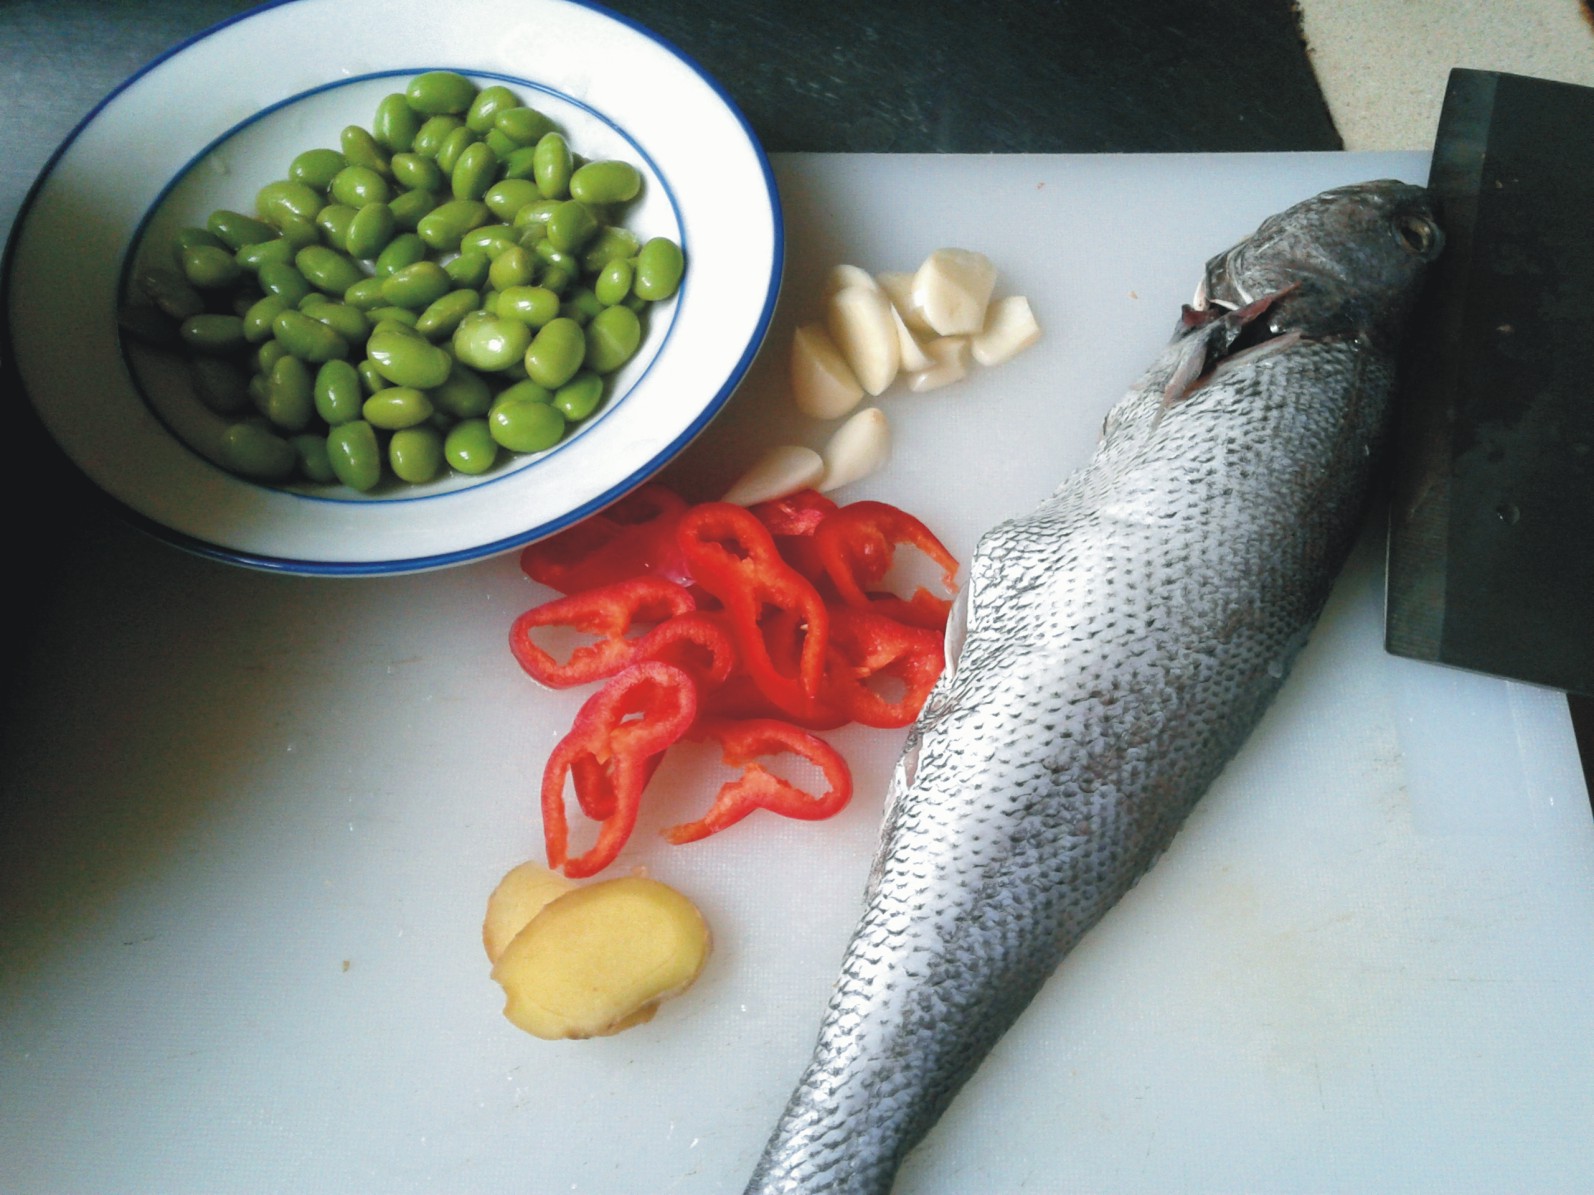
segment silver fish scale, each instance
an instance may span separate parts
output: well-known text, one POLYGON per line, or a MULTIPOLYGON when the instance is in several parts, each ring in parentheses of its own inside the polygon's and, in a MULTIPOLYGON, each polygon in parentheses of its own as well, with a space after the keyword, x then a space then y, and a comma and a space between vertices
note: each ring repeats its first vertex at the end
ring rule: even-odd
POLYGON ((1187 354, 1201 350, 1201 332, 1177 340, 1107 419, 1108 431, 1091 462, 1031 513, 988 531, 969 562, 963 643, 949 631, 948 666, 909 737, 893 782, 863 918, 844 959, 814 1054, 747 1190, 852 1195, 889 1192, 899 1164, 1077 941, 1145 872, 1263 714, 1315 621, 1359 523, 1392 382, 1392 362, 1358 335, 1299 340, 1231 358, 1186 396, 1163 394, 1187 354))

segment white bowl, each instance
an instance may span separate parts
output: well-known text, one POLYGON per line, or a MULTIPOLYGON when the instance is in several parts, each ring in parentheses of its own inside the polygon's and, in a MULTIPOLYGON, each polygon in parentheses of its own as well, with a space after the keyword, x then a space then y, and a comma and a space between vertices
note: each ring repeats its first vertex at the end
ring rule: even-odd
POLYGON ((782 269, 782 219, 769 164, 740 114, 714 82, 670 46, 613 13, 574 1, 282 0, 207 31, 139 72, 90 114, 52 158, 18 216, 1 282, 12 359, 43 422, 71 459, 135 518, 175 543, 211 556, 264 569, 338 575, 405 572, 454 564, 513 548, 557 531, 639 485, 683 449, 723 406, 753 357, 772 317, 782 269), (505 461, 481 479, 456 476, 366 497, 342 488, 276 488, 237 479, 206 459, 222 425, 193 399, 181 365, 119 338, 114 315, 141 261, 168 261, 172 233, 222 207, 250 211, 258 187, 283 176, 295 153, 314 146, 335 147, 345 124, 369 125, 379 99, 430 69, 454 69, 483 83, 501 82, 555 120, 581 155, 627 159, 644 171, 644 195, 624 216, 628 229, 678 240, 689 263, 679 294, 649 311, 643 348, 614 378, 601 409, 550 452, 505 461))

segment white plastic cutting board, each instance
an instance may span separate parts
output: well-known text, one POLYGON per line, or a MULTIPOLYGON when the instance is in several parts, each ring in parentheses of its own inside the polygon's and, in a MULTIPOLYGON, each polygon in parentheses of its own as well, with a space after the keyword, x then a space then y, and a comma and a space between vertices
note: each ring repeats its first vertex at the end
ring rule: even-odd
MULTIPOLYGON (((0 875, 0 1187, 9 1192, 737 1192, 805 1059, 858 903, 898 734, 853 730, 835 736, 854 764, 859 797, 840 818, 816 826, 761 819, 693 848, 667 848, 649 833, 704 803, 672 769, 625 864, 642 864, 700 901, 718 946, 700 985, 644 1027, 609 1040, 545 1044, 505 1023, 477 936, 484 899, 502 872, 540 849, 534 794, 543 759, 579 702, 527 683, 504 646, 509 621, 541 596, 508 557, 433 575, 334 582, 258 575, 188 557, 112 524, 73 547, 35 644, 33 698, 6 729, 0 875)), ((1074 955, 905 1167, 903 1195, 1024 1192, 1555 1192, 1594 1188, 1594 826, 1561 696, 1384 655, 1379 548, 1370 535, 1280 700, 1165 858, 1074 955)), ((961 556, 985 526, 1032 503, 1088 455, 1104 412, 1162 344, 1204 261, 1272 212, 1324 187, 1378 175, 1426 176, 1422 155, 1223 157, 790 157, 776 160, 789 230, 787 287, 767 350, 723 419, 672 473, 706 496, 769 441, 825 438, 786 409, 784 347, 834 262, 905 270, 942 244, 981 248, 1002 269, 1000 292, 1028 294, 1048 334, 1011 364, 937 394, 884 396, 898 439, 890 468, 843 496, 888 498, 920 514, 961 556)))

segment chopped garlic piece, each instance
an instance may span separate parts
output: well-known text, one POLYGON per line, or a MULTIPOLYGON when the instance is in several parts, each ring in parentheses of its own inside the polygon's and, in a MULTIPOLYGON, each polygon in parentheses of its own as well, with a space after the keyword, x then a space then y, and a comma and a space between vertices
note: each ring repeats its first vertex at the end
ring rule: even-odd
POLYGON ((819 483, 825 472, 825 463, 819 453, 808 447, 795 445, 782 445, 770 449, 733 484, 722 497, 723 501, 745 506, 780 498, 819 483))
POLYGON ((1004 362, 1038 341, 1041 331, 1027 299, 1021 296, 1010 296, 991 304, 984 329, 971 340, 972 357, 983 366, 990 366, 1004 362))
POLYGON ((884 465, 890 454, 890 429, 885 415, 879 408, 871 407, 857 412, 838 428, 822 452, 826 472, 816 487, 822 491, 827 492, 858 480, 874 472, 884 465))
POLYGON ((853 286, 844 288, 831 296, 826 305, 827 329, 859 383, 868 394, 877 395, 884 391, 895 378, 900 366, 900 347, 889 301, 881 290, 853 286))
POLYGON ((893 304, 892 315, 898 338, 900 353, 900 371, 907 373, 919 372, 930 367, 932 363, 917 335, 910 329, 900 313, 893 304))
POLYGON ((875 278, 862 268, 848 264, 840 264, 833 267, 827 277, 824 293, 826 299, 846 288, 856 286, 871 290, 880 289, 875 278))
POLYGON ((921 310, 927 323, 941 335, 975 334, 984 326, 987 306, 996 281, 996 268, 985 255, 969 250, 946 248, 933 251, 915 274, 912 287, 912 304, 921 310))
POLYGON ((790 365, 790 377, 795 404, 804 414, 817 419, 833 419, 850 411, 861 401, 864 392, 851 368, 823 325, 812 323, 799 326, 794 335, 790 365))
POLYGON ((877 275, 875 281, 887 295, 899 315, 910 330, 918 337, 933 337, 936 333, 925 320, 922 311, 914 304, 912 293, 914 274, 902 272, 888 272, 877 275))
POLYGON ((932 390, 961 380, 967 376, 970 357, 970 342, 967 337, 943 337, 930 341, 925 347, 926 354, 932 363, 926 368, 908 376, 909 389, 916 393, 932 390))

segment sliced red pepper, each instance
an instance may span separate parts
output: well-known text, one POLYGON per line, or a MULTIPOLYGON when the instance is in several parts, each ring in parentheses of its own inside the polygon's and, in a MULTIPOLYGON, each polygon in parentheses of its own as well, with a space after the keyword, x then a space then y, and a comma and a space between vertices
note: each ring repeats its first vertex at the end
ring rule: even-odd
POLYGON ((781 498, 753 505, 747 509, 769 529, 783 559, 816 586, 828 597, 830 589, 823 566, 814 549, 814 533, 826 517, 839 508, 834 501, 815 490, 806 489, 781 498))
POLYGON ((651 482, 567 529, 522 549, 520 565, 528 577, 567 595, 648 573, 682 581, 685 575, 673 532, 678 516, 688 508, 685 500, 663 485, 651 482))
POLYGON ((541 797, 548 866, 576 879, 594 875, 615 859, 634 830, 643 789, 664 751, 688 732, 697 715, 696 687, 688 673, 660 661, 643 661, 614 676, 582 705, 568 734, 555 745, 544 770, 541 797), (582 855, 569 859, 569 829, 565 804, 566 778, 573 778, 581 806, 601 821, 596 843, 582 855))
POLYGON ((690 737, 718 741, 724 762, 743 771, 720 788, 708 813, 696 821, 677 825, 664 831, 664 837, 673 844, 698 841, 731 825, 760 808, 791 818, 814 820, 830 817, 846 806, 852 795, 852 777, 844 759, 828 743, 811 733, 778 719, 735 720, 703 719, 690 737), (815 795, 769 772, 758 760, 791 753, 818 766, 827 786, 825 793, 815 795))
POLYGON ((696 608, 690 592, 673 582, 656 576, 638 576, 556 599, 528 610, 516 619, 510 631, 510 646, 517 661, 532 678, 550 687, 565 688, 610 676, 644 653, 639 650, 640 635, 634 634, 639 624, 657 624, 696 608), (532 637, 535 628, 564 628, 599 636, 596 642, 579 645, 562 664, 532 637))
POLYGON ((938 538, 917 518, 889 504, 875 501, 858 501, 842 507, 826 517, 813 533, 813 549, 840 601, 851 608, 882 613, 914 626, 944 628, 951 604, 951 598, 937 595, 920 586, 910 598, 873 591, 891 569, 898 545, 909 545, 922 551, 942 570, 945 587, 950 591, 956 584, 957 562, 938 538))
POLYGON ((875 728, 899 728, 913 723, 944 667, 944 635, 931 628, 911 626, 870 610, 843 608, 831 611, 830 667, 827 673, 826 699, 849 719, 875 728), (887 697, 880 687, 880 677, 901 689, 895 697, 887 697))
POLYGON ((679 520, 677 531, 683 557, 695 583, 721 602, 740 655, 742 667, 758 688, 778 708, 800 718, 817 712, 828 638, 828 610, 814 586, 782 560, 768 529, 744 508, 720 501, 693 506, 679 520))

